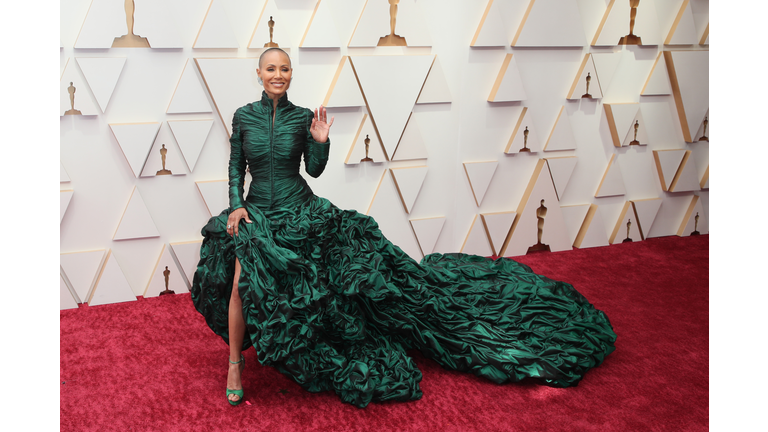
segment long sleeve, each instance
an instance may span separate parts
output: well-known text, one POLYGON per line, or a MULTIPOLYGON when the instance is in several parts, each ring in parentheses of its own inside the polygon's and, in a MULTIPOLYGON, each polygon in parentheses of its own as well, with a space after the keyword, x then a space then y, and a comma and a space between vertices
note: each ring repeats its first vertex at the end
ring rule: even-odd
POLYGON ((311 176, 317 178, 322 174, 328 160, 330 145, 330 136, 325 143, 319 143, 314 140, 310 131, 312 120, 314 115, 312 111, 307 109, 307 114, 306 133, 307 137, 306 142, 306 146, 304 150, 304 160, 306 172, 311 176))
POLYGON ((232 134, 230 140, 229 181, 229 201, 231 210, 243 207, 244 179, 246 164, 246 158, 243 152, 239 116, 240 112, 238 109, 233 116, 232 127, 232 134))

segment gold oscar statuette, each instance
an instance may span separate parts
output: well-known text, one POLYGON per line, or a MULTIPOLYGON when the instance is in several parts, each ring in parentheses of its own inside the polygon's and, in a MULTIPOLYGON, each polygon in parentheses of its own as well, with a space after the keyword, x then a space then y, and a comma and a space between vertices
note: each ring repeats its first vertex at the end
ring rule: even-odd
POLYGON ((165 168, 167 151, 168 151, 163 143, 161 148, 160 150, 162 166, 161 170, 157 171, 156 175, 170 175, 173 173, 165 168))
POLYGON ((273 42, 273 34, 275 22, 272 16, 270 16, 270 20, 268 22, 270 41, 269 42, 264 44, 264 47, 270 48, 271 47, 279 47, 278 43, 273 42))
POLYGON ((545 200, 541 199, 540 207, 536 209, 537 225, 537 240, 538 240, 536 244, 528 248, 527 253, 536 252, 551 252, 549 245, 542 243, 544 220, 546 216, 547 212, 547 207, 544 206, 545 200))
POLYGON ((524 132, 523 130, 524 140, 524 147, 519 150, 519 152, 529 152, 532 151, 528 148, 527 147, 527 141, 529 133, 528 127, 526 126, 524 132))
POLYGON ((586 91, 584 95, 582 95, 582 98, 592 98, 591 94, 589 94, 589 89, 591 78, 591 76, 589 72, 586 78, 586 91))
POLYGON ((370 140, 368 135, 366 135, 366 137, 364 141, 365 145, 365 158, 361 159, 361 162, 374 162, 372 161, 374 160, 369 157, 369 150, 370 140))
POLYGON ((151 48, 147 38, 139 36, 134 34, 134 19, 135 5, 134 0, 125 0, 124 5, 126 16, 127 33, 122 36, 114 38, 112 48, 125 47, 136 47, 151 48))
POLYGON ((390 5, 390 27, 391 31, 389 35, 381 37, 377 45, 378 46, 407 46, 406 39, 402 37, 395 34, 396 20, 397 20, 398 4, 400 0, 388 0, 390 5))
POLYGON ((702 137, 699 138, 699 141, 709 141, 708 137, 706 136, 707 132, 708 122, 708 117, 705 117, 705 119, 703 123, 704 127, 704 129, 702 137))
POLYGON ((618 45, 643 45, 640 37, 633 34, 634 27, 637 14, 637 9, 641 0, 629 0, 631 10, 630 13, 630 30, 629 34, 621 38, 618 45))
POLYGON ((640 144, 638 140, 637 141, 637 136, 639 128, 639 122, 637 119, 636 122, 634 125, 634 140, 630 142, 630 145, 638 145, 640 144))
POLYGON ((65 115, 82 115, 81 111, 77 110, 74 108, 74 104, 76 88, 73 84, 71 81, 68 90, 70 101, 71 109, 64 112, 65 115))
POLYGON ((174 291, 169 289, 169 277, 171 272, 168 268, 168 266, 166 266, 164 271, 163 272, 164 279, 165 285, 165 290, 159 293, 159 295, 175 294, 175 292, 174 291))
POLYGON ((700 217, 698 211, 695 217, 695 224, 694 231, 690 234, 691 236, 700 235, 700 233, 698 230, 698 225, 699 219, 700 217))
POLYGON ((628 221, 626 225, 627 229, 627 239, 626 237, 623 241, 623 243, 633 242, 633 241, 630 237, 630 231, 631 223, 631 219, 628 219, 628 221))

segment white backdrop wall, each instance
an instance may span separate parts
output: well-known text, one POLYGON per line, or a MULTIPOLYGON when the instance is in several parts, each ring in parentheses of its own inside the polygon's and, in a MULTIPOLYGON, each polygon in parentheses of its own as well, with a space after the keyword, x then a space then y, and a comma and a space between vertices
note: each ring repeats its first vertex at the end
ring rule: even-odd
MULTIPOLYGON (((315 192, 342 207, 374 215, 386 235, 417 260, 430 251, 427 238, 418 238, 408 221, 430 218, 445 218, 432 252, 493 253, 484 230, 479 230, 482 213, 517 212, 518 222, 504 255, 520 255, 531 245, 517 239, 535 237, 535 209, 543 197, 526 192, 540 159, 575 156, 577 161, 566 187, 559 188, 553 202, 547 199, 546 243, 572 245, 579 229, 597 239, 580 246, 605 246, 629 202, 657 198, 661 204, 643 221, 645 237, 691 234, 685 225, 699 213, 698 232, 708 233, 708 185, 665 190, 661 184, 654 151, 689 150, 685 166, 675 161, 666 177, 694 178, 697 184, 708 175, 709 141, 686 141, 674 93, 641 95, 655 65, 662 72, 662 87, 671 83, 662 51, 673 52, 686 113, 708 113, 708 66, 691 75, 680 53, 691 53, 706 60, 708 24, 708 1, 654 0, 640 2, 635 30, 647 46, 591 45, 605 15, 604 38, 627 34, 629 9, 622 1, 588 0, 496 0, 483 22, 488 0, 401 0, 396 33, 421 46, 376 47, 377 39, 390 31, 387 0, 322 0, 308 38, 304 37, 318 2, 314 0, 266 0, 239 0, 136 0, 134 33, 147 38, 152 48, 110 48, 113 39, 126 33, 123 0, 61 0, 61 165, 66 174, 60 190, 73 191, 66 207, 63 193, 60 243, 62 258, 62 305, 110 297, 102 280, 122 277, 135 295, 158 293, 147 287, 166 266, 186 285, 195 259, 175 244, 201 241, 200 230, 210 216, 222 210, 227 188, 220 187, 227 178, 228 128, 235 102, 260 99, 251 61, 228 62, 222 59, 255 59, 262 52, 268 14, 275 14, 274 40, 291 54, 295 76, 288 95, 295 104, 313 108, 324 102, 343 55, 351 58, 360 76, 367 97, 384 88, 384 101, 370 108, 381 134, 400 136, 402 129, 384 131, 390 116, 409 109, 423 141, 427 158, 344 164, 367 106, 332 108, 331 155, 321 178, 305 177, 315 192), (396 56, 437 56, 450 94, 447 102, 419 104, 405 89, 423 83, 426 75, 417 67, 389 68, 396 56), (615 147, 605 105, 638 103, 647 142, 643 145, 615 147), (212 119, 212 126, 192 171, 168 122, 212 119), (172 98, 192 96, 175 93, 186 64, 211 108, 209 112, 167 113, 172 98), (518 101, 487 102, 506 56, 511 53, 526 98, 518 101), (423 184, 399 184, 402 190, 415 187, 419 192, 408 214, 403 207, 388 169, 427 166, 423 184), (599 83, 602 99, 566 99, 587 53, 592 53, 596 71, 590 89, 599 83), (479 207, 463 165, 472 162, 495 162, 495 170, 479 207), (504 154, 523 108, 527 111, 524 124, 534 130, 539 142, 530 154, 518 153, 517 142, 504 154), (560 121, 569 122, 575 149, 542 152, 561 110, 560 121), (118 138, 114 124, 157 123, 155 140, 118 138), (85 251, 101 250, 120 266, 86 265, 85 251), (62 115, 70 108, 67 86, 76 79, 76 108, 96 115, 62 115), (612 157, 620 174, 623 184, 600 185, 612 157), (470 46, 479 26, 484 37, 504 41, 497 46, 470 46), (168 149, 167 163, 174 175, 158 176, 161 144, 168 149), (138 230, 132 239, 113 240, 119 226, 138 230), (627 11, 620 26, 606 10, 609 4, 627 11), (597 187, 624 190, 622 195, 601 196, 597 187), (339 40, 337 47, 301 47, 303 38, 305 46, 339 40), (88 59, 125 59, 122 71, 114 60, 97 60, 89 70, 88 59), (131 167, 126 155, 136 153, 139 166, 131 167), (598 217, 587 217, 586 208, 596 204, 598 217), (664 45, 674 25, 674 45, 664 45), (385 68, 382 77, 375 76, 376 64, 385 68), (106 109, 100 106, 114 84, 106 109), (141 196, 149 220, 134 196, 141 196), (130 201, 140 210, 125 211, 130 201), (510 46, 523 23, 516 46, 510 46), (570 35, 563 43, 558 34, 570 35)), ((537 177, 539 182, 553 182, 548 175, 537 177)), ((624 216, 618 242, 625 237, 624 216)), ((659 152, 662 161, 676 153, 659 152)), ((492 239, 497 251, 504 239, 492 239)), ((126 297, 115 292, 113 302, 126 297)))

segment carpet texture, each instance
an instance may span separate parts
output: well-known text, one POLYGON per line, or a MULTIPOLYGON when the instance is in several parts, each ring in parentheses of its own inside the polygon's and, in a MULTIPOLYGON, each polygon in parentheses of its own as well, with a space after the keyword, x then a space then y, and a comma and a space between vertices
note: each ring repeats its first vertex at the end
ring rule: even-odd
POLYGON ((423 373, 421 401, 371 404, 363 410, 340 402, 335 393, 310 394, 273 368, 260 366, 252 349, 245 351, 246 366, 243 376, 246 402, 232 408, 225 399, 228 346, 210 330, 192 305, 189 294, 143 299, 133 302, 60 311, 60 423, 62 431, 119 430, 248 431, 523 431, 527 430, 588 431, 699 431, 708 430, 709 416, 709 235, 693 237, 667 237, 632 243, 555 253, 539 253, 513 258, 550 278, 569 282, 609 317, 618 337, 615 350, 602 365, 590 371, 577 387, 562 389, 543 386, 531 381, 498 385, 468 374, 446 370, 414 350, 409 352, 423 373))

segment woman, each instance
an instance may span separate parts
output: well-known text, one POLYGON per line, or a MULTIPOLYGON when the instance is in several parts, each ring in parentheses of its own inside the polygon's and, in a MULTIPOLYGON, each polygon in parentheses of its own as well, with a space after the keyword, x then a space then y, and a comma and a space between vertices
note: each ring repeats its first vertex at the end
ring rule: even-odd
POLYGON ((344 401, 362 408, 372 401, 420 399, 421 373, 405 351, 414 348, 448 368, 471 372, 499 383, 533 377, 551 386, 575 386, 589 368, 599 365, 614 348, 615 336, 607 317, 570 286, 532 273, 528 267, 504 258, 493 260, 465 254, 429 254, 419 264, 383 236, 373 218, 348 210, 340 210, 324 198, 315 196, 299 173, 302 154, 307 173, 315 178, 322 173, 328 159, 330 123, 323 107, 313 112, 296 106, 286 100, 293 70, 288 55, 276 47, 262 53, 257 71, 264 88, 261 100, 239 108, 233 116, 229 178, 230 209, 211 219, 202 231, 204 238, 191 292, 193 302, 210 327, 230 345, 226 398, 234 406, 244 399, 240 376, 245 365, 241 351, 253 345, 262 364, 274 366, 311 392, 334 390, 344 401), (248 197, 242 202, 246 164, 252 177, 248 197))

